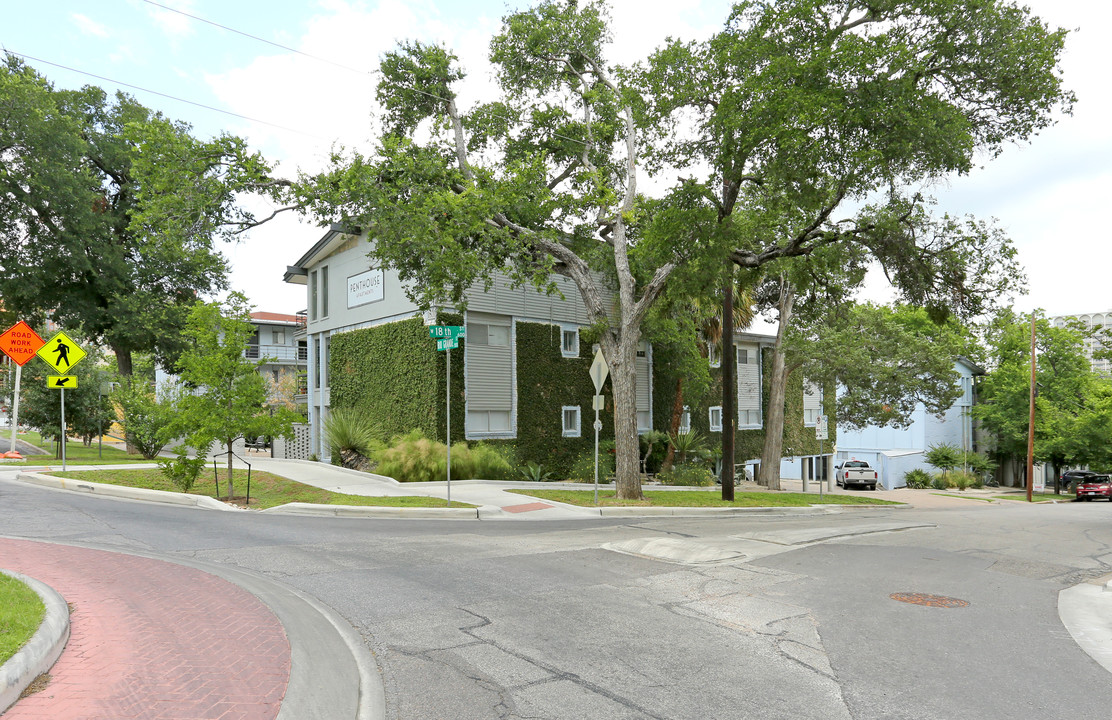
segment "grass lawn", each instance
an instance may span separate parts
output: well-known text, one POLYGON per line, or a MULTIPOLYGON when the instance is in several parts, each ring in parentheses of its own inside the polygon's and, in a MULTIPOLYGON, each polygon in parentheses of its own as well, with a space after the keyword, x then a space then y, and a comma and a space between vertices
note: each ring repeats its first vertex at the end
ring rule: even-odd
POLYGON ((39 596, 27 585, 5 574, 0 573, 0 666, 12 657, 35 634, 43 619, 46 610, 39 596))
MULTIPOLYGON (((109 465, 135 463, 148 463, 153 462, 138 455, 130 455, 122 450, 105 445, 99 454, 96 442, 87 447, 82 442, 69 440, 66 445, 66 457, 67 465, 109 465)), ((31 467, 61 465, 61 457, 55 457, 55 443, 45 440, 36 432, 18 433, 18 438, 47 451, 48 455, 38 455, 28 456, 22 461, 5 461, 0 466, 31 467)))
MULTIPOLYGON (((263 509, 294 502, 319 504, 394 507, 448 507, 445 499, 418 496, 378 497, 341 494, 299 483, 273 474, 255 471, 251 473, 250 508, 263 509)), ((157 469, 115 469, 105 470, 48 473, 53 476, 140 488, 179 492, 172 482, 157 469)), ((189 494, 216 497, 212 471, 209 467, 198 479, 189 494)), ((242 507, 247 488, 247 471, 237 469, 233 476, 235 503, 242 507)), ((226 496, 226 468, 219 471, 221 499, 226 496)), ((472 508, 477 506, 453 501, 451 507, 472 508)))
MULTIPOLYGON (((901 505, 901 503, 871 498, 843 495, 824 495, 822 499, 816 494, 777 492, 735 492, 735 501, 729 502, 721 500, 720 490, 708 491, 644 491, 645 501, 629 501, 615 499, 613 490, 599 491, 599 505, 611 507, 626 506, 687 507, 800 507, 821 504, 868 505, 901 505)), ((534 490, 510 489, 509 492, 580 506, 594 506, 594 490, 570 490, 540 489, 534 490)))
MULTIPOLYGON (((1032 493, 1032 502, 1050 502, 1055 500, 1062 501, 1073 501, 1074 497, 1070 495, 1056 495, 1052 493, 1032 493)), ((994 496, 995 498, 1022 502, 1027 502, 1026 493, 1014 493, 994 496)))

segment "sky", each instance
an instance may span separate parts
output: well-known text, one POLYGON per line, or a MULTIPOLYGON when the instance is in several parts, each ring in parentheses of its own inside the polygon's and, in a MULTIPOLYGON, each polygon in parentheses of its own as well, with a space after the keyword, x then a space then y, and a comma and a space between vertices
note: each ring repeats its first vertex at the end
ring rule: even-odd
MULTIPOLYGON (((272 0, 0 0, 0 47, 23 57, 60 89, 96 84, 112 92, 120 89, 171 118, 188 122, 200 138, 226 132, 244 137, 286 176, 322 169, 333 147, 371 151, 376 133, 374 90, 379 58, 402 41, 415 39, 445 45, 456 53, 469 74, 459 92, 461 106, 491 98, 494 87, 486 54, 490 37, 500 28, 500 17, 529 3, 519 0, 413 0, 276 2, 272 0)), ((1015 243, 1028 280, 1029 294, 1016 298, 1015 309, 1025 313, 1036 307, 1052 315, 1112 310, 1108 271, 1112 254, 1106 211, 1112 192, 1112 99, 1106 73, 1112 65, 1112 3, 1089 0, 1027 0, 1026 5, 1051 26, 1070 29, 1062 66, 1066 86, 1079 96, 1074 112, 1024 146, 1009 146, 1001 157, 931 189, 941 211, 996 219, 1015 243)), ((324 234, 320 227, 287 214, 222 249, 230 263, 232 288, 243 291, 259 311, 293 313, 306 307, 305 286, 282 283, 282 274, 324 234)), ((624 63, 642 59, 669 36, 690 40, 705 38, 722 26, 732 4, 725 0, 611 0, 614 42, 609 59, 624 63)), ((882 282, 873 281, 864 297, 884 301, 889 295, 882 282)))

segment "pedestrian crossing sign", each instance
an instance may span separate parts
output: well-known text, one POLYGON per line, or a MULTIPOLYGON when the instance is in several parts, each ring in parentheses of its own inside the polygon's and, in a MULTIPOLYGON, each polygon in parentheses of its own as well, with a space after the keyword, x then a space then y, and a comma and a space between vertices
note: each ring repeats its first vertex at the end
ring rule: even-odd
POLYGON ((78 386, 78 376, 68 375, 62 376, 48 376, 47 381, 47 387, 57 389, 76 389, 78 386))
POLYGON ((88 354, 79 347, 63 332, 59 332, 41 347, 36 354, 59 373, 68 374, 72 368, 88 354))

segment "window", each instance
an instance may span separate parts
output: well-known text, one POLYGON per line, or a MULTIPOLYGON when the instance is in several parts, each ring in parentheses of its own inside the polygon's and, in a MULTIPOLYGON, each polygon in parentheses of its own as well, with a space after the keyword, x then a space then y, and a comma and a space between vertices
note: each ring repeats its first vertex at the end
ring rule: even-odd
POLYGON ((740 365, 748 364, 749 360, 749 350, 740 347, 737 351, 737 363, 740 365))
POLYGON ((310 273, 309 284, 309 319, 315 321, 318 316, 317 312, 318 284, 318 272, 314 270, 310 273))
POLYGON ((506 411, 467 411, 467 433, 510 433, 510 413, 506 411))
POLYGON ((651 430, 651 413, 648 411, 638 411, 636 415, 637 419, 637 429, 638 433, 643 433, 651 430))
POLYGON ((722 406, 714 406, 709 408, 709 427, 711 432, 722 432, 722 406))
POLYGON ((561 332, 561 351, 563 357, 579 357, 579 335, 578 328, 563 326, 561 332))
POLYGON ((272 344, 277 345, 285 345, 285 330, 272 330, 272 344))
POLYGON ((328 317, 329 312, 328 301, 329 296, 328 273, 328 267, 326 266, 321 268, 321 317, 328 317))
POLYGON ((562 433, 563 437, 581 437, 581 427, 580 425, 581 411, 579 406, 562 406, 562 433))
POLYGON ((687 433, 691 430, 689 406, 684 406, 679 425, 678 432, 683 433, 687 433))
POLYGON ((509 347, 510 330, 509 326, 470 323, 467 327, 466 342, 476 346, 509 347))

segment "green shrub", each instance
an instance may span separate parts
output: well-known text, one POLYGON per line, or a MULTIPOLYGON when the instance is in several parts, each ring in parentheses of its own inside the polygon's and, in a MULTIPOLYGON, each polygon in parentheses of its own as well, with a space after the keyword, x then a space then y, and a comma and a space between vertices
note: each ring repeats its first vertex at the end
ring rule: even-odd
POLYGON ((944 490, 949 489, 950 485, 948 479, 944 473, 941 473, 934 476, 931 481, 931 488, 938 490, 944 490))
POLYGON ((138 379, 128 379, 121 383, 110 396, 122 413, 121 422, 128 445, 136 449, 146 460, 155 459, 165 446, 176 435, 174 426, 178 416, 175 404, 181 393, 181 389, 168 383, 163 386, 161 400, 147 383, 138 379))
POLYGON ((676 463, 670 470, 659 472, 656 477, 662 484, 673 486, 712 486, 715 482, 715 478, 711 471, 704 465, 693 463, 676 463))
POLYGON ((954 470, 946 474, 949 485, 957 488, 960 492, 972 487, 981 487, 982 483, 978 477, 972 473, 962 470, 954 470))
POLYGON ((911 489, 923 489, 931 486, 932 479, 929 473, 919 467, 904 474, 904 480, 907 487, 911 489))
POLYGON ((191 490, 205 464, 207 451, 198 453, 197 457, 189 458, 187 447, 183 445, 175 449, 175 457, 171 459, 158 457, 157 462, 163 475, 171 481, 180 492, 186 493, 191 490))
MULTIPOLYGON (((594 455, 593 450, 581 454, 574 460, 567 479, 573 482, 594 483, 594 455)), ((609 482, 610 477, 614 474, 614 456, 608 452, 604 451, 601 442, 598 458, 598 476, 600 482, 609 482)))
MULTIPOLYGON (((427 482, 445 480, 447 467, 447 448, 445 444, 428 439, 417 429, 405 435, 394 438, 390 447, 375 453, 378 463, 377 472, 403 482, 427 482)), ((470 449, 464 441, 452 445, 452 478, 457 480, 478 478, 487 479, 509 479, 512 475, 512 468, 502 455, 492 447, 480 444, 470 449)))
POLYGON ((964 453, 961 449, 954 445, 948 444, 940 444, 936 445, 932 445, 925 454, 926 461, 931 465, 945 472, 951 470, 956 467, 962 465, 963 461, 964 453))

